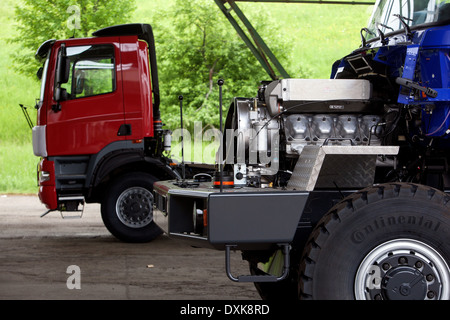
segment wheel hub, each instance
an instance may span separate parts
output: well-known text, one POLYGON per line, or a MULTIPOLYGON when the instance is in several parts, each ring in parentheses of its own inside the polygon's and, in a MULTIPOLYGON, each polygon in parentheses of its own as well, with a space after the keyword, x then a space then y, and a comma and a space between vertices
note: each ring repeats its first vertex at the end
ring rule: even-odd
POLYGON ((427 289, 427 283, 424 275, 418 270, 413 267, 407 266, 399 266, 391 269, 382 277, 381 286, 382 296, 390 300, 400 300, 404 299, 413 300, 422 300, 426 297, 427 289))
POLYGON ((136 228, 140 228, 149 224, 153 219, 153 195, 149 190, 139 187, 133 187, 125 190, 119 197, 116 203, 116 212, 117 216, 122 223, 129 227, 136 228))
POLYGON ((400 239, 387 242, 379 246, 370 252, 363 260, 359 267, 355 280, 355 296, 357 299, 390 300, 418 300, 441 299, 448 299, 450 294, 449 291, 450 272, 445 261, 434 249, 423 243, 415 240, 405 239, 400 239))

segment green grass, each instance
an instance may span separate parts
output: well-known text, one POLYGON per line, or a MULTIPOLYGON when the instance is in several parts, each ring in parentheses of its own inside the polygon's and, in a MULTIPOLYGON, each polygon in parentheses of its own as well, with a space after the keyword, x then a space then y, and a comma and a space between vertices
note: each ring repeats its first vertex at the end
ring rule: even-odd
MULTIPOLYGON (((243 2, 238 4, 251 21, 252 6, 262 7, 267 14, 278 21, 281 27, 272 31, 283 34, 293 50, 290 63, 293 70, 301 69, 308 72, 308 78, 329 78, 332 64, 337 60, 348 54, 361 44, 360 29, 366 26, 373 6, 333 5, 305 4, 283 3, 278 4, 272 3, 261 3, 255 4, 243 2)), ((295 73, 290 77, 299 77, 295 73)))
POLYGON ((0 148, 0 163, 2 164, 2 168, 0 182, 0 187, 1 193, 36 193, 37 191, 36 170, 38 158, 34 157, 32 147, 30 144, 23 144, 3 143, 0 148))
POLYGON ((33 154, 31 143, 31 132, 19 106, 20 103, 27 107, 34 124, 36 120, 36 112, 33 107, 35 104, 35 99, 39 94, 39 83, 14 72, 10 53, 15 50, 20 50, 19 46, 8 43, 7 40, 14 32, 13 21, 13 6, 16 1, 8 0, 3 0, 0 9, 0 89, 0 193, 37 193, 36 180, 36 167, 38 160, 33 154))
MULTIPOLYGON (((360 28, 365 26, 371 10, 366 6, 334 6, 298 4, 238 3, 251 22, 254 9, 262 7, 267 14, 280 22, 281 28, 274 28, 273 32, 283 33, 292 50, 289 69, 307 71, 310 78, 328 78, 332 63, 359 46, 360 41, 359 32, 360 28)), ((18 2, 11 0, 3 0, 0 9, 0 145, 0 193, 36 193, 36 166, 39 159, 33 155, 31 143, 31 132, 19 107, 19 103, 28 107, 32 121, 36 122, 35 100, 39 95, 39 83, 15 72, 13 68, 10 53, 22 49, 18 46, 7 42, 6 39, 14 35, 14 5, 18 2)), ((137 0, 137 9, 131 22, 151 23, 156 30, 159 23, 171 23, 158 18, 158 9, 169 5, 174 0, 137 0)), ((213 155, 206 156, 202 159, 209 162, 215 160, 213 155)), ((291 73, 292 77, 298 76, 291 73)), ((192 160, 197 161, 197 157, 192 160)))

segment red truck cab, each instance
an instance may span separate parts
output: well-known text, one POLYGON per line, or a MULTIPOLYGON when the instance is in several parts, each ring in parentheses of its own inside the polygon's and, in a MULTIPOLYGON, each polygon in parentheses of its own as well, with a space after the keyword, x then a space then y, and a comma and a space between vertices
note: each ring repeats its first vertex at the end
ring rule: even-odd
POLYGON ((39 197, 49 210, 74 211, 86 202, 102 202, 102 216, 108 229, 119 238, 128 241, 146 241, 154 236, 146 228, 157 229, 152 220, 152 184, 155 180, 177 176, 176 171, 169 166, 170 160, 163 155, 163 139, 169 130, 162 130, 159 108, 159 91, 155 48, 151 26, 145 24, 131 24, 110 27, 94 32, 92 38, 49 40, 43 43, 36 53, 36 58, 44 63, 39 73, 42 81, 41 96, 38 105, 37 125, 33 129, 33 149, 35 155, 42 158, 38 167, 39 197))

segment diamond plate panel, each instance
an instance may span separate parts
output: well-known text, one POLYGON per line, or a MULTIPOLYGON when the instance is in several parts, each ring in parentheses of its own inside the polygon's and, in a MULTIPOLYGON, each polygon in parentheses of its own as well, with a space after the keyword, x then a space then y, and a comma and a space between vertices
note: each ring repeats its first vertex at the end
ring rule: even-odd
POLYGON ((288 184, 288 188, 292 188, 303 191, 311 191, 315 188, 335 188, 337 184, 341 188, 361 188, 372 184, 375 171, 377 155, 397 155, 399 147, 393 146, 325 146, 309 145, 304 147, 298 159, 295 167, 288 184))

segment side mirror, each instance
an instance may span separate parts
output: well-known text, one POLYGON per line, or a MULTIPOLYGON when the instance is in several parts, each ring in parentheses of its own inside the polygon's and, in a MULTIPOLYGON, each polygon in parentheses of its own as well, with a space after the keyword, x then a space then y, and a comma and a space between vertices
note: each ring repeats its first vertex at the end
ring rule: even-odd
POLYGON ((42 79, 43 71, 43 67, 40 67, 37 72, 36 75, 39 81, 40 80, 42 79))
POLYGON ((64 101, 68 99, 68 96, 66 88, 56 87, 54 93, 54 100, 58 102, 59 101, 64 101))
POLYGON ((70 62, 68 58, 66 57, 59 57, 56 72, 56 83, 60 85, 61 84, 66 83, 69 81, 70 71, 70 62))
POLYGON ((54 99, 56 101, 61 101, 67 99, 67 92, 65 89, 61 88, 61 84, 69 82, 70 70, 70 61, 67 57, 65 44, 62 44, 58 55, 55 78, 55 82, 54 99))

